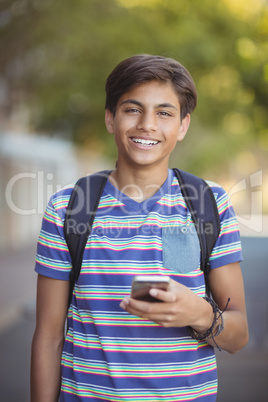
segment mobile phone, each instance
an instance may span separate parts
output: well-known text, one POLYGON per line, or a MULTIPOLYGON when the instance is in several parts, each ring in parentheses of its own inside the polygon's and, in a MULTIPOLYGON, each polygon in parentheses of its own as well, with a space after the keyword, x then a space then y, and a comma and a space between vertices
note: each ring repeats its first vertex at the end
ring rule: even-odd
POLYGON ((131 297, 140 300, 152 302, 161 302, 149 294, 149 289, 155 288, 167 291, 169 287, 170 280, 169 276, 161 275, 138 275, 133 278, 132 283, 131 293, 131 297))

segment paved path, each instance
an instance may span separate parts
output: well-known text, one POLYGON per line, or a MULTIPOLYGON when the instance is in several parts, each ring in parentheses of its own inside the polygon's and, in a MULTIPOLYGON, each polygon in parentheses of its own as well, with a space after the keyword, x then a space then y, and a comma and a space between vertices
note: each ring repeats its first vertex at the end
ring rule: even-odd
POLYGON ((35 257, 35 245, 31 249, 19 250, 11 252, 2 253, 0 256, 0 332, 2 331, 17 319, 20 317, 22 308, 23 310, 27 305, 35 300, 36 288, 36 275, 34 271, 35 257))

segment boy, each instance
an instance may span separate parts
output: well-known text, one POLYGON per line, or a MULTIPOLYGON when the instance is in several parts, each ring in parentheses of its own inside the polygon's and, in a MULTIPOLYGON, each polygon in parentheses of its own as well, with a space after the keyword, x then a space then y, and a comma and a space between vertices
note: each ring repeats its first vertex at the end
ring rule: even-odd
POLYGON ((32 402, 56 402, 60 394, 60 401, 182 401, 216 401, 217 374, 214 350, 215 345, 234 354, 247 344, 248 334, 243 285, 239 262, 242 258, 238 227, 228 196, 220 186, 210 183, 217 203, 221 221, 221 231, 210 257, 211 267, 209 282, 214 301, 205 298, 204 276, 200 268, 200 247, 194 226, 173 171, 168 169, 169 157, 177 142, 183 140, 190 123, 190 114, 196 106, 196 89, 190 74, 183 66, 174 60, 158 56, 138 55, 121 62, 108 77, 106 85, 106 108, 105 119, 108 132, 114 136, 118 151, 117 168, 111 173, 103 191, 91 232, 84 253, 80 276, 76 283, 68 313, 68 332, 64 335, 68 297, 71 260, 63 233, 63 224, 72 186, 65 188, 52 196, 45 214, 38 244, 36 268, 38 274, 37 303, 37 321, 32 348, 32 402), (131 281, 135 274, 165 274, 171 277, 170 289, 166 291, 151 289, 150 294, 159 301, 152 303, 130 298, 131 281))

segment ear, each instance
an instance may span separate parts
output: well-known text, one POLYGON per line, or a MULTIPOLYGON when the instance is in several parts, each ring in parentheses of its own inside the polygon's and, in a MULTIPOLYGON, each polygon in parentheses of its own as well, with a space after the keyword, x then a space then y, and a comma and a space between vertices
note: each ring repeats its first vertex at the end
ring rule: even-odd
POLYGON ((106 127, 109 133, 112 134, 113 134, 114 130, 113 131, 114 125, 113 126, 114 118, 114 117, 112 113, 109 109, 106 109, 105 112, 105 121, 106 127))
POLYGON ((179 131, 177 135, 177 141, 182 141, 184 138, 188 130, 190 123, 190 115, 189 112, 183 120, 182 119, 181 125, 179 129, 179 131))

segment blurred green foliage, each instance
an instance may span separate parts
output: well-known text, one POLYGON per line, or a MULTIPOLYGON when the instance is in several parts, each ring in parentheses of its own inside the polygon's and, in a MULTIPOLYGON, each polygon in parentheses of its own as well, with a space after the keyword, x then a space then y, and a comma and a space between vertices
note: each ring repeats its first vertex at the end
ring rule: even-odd
POLYGON ((6 81, 12 95, 10 102, 22 101, 29 106, 31 113, 31 124, 38 132, 59 133, 69 136, 78 144, 108 155, 115 155, 112 136, 107 135, 104 123, 104 87, 106 77, 118 62, 127 57, 137 53, 159 54, 177 59, 188 68, 194 78, 199 94, 198 106, 192 117, 191 127, 183 146, 179 144, 172 158, 172 164, 199 174, 209 171, 213 165, 214 175, 228 165, 240 153, 251 151, 259 161, 267 159, 268 148, 267 103, 268 67, 268 5, 264 0, 122 0, 19 0, 15 1, 1 0, 0 5, 0 72, 2 79, 6 81))

